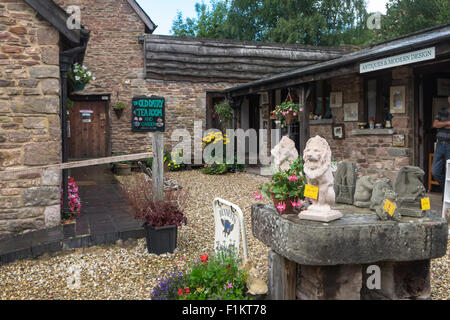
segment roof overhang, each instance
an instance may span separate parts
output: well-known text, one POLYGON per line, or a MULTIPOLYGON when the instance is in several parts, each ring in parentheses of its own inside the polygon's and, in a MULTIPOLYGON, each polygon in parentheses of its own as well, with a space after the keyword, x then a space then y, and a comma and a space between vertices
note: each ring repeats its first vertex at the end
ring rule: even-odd
POLYGON ((444 25, 420 31, 403 37, 380 43, 359 51, 345 55, 339 58, 298 69, 236 86, 223 91, 233 96, 237 96, 272 89, 296 85, 316 80, 320 78, 329 78, 345 74, 355 73, 359 72, 359 63, 367 62, 373 59, 381 58, 427 47, 428 46, 440 43, 448 43, 450 39, 450 24, 444 25))
POLYGON ((149 33, 153 33, 157 27, 148 15, 137 2, 138 1, 132 0, 126 0, 129 4, 144 23, 149 33))
POLYGON ((67 27, 67 20, 69 16, 64 9, 63 9, 52 0, 23 0, 54 27, 66 38, 71 47, 75 47, 79 45, 81 40, 82 34, 81 36, 82 30, 72 30, 67 27))

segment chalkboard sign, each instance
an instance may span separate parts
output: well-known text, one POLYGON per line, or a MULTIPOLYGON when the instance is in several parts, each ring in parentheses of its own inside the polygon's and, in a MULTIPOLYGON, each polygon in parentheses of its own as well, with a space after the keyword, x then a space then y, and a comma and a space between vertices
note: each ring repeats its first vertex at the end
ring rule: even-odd
POLYGON ((137 97, 133 98, 132 103, 132 132, 165 132, 165 98, 161 97, 152 96, 150 97, 137 97))

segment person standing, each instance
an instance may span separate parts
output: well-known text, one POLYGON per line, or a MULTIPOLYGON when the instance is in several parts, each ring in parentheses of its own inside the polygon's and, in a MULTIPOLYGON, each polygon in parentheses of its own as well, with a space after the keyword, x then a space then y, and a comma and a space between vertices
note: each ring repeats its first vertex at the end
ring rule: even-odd
POLYGON ((437 145, 436 150, 434 155, 433 168, 432 172, 434 177, 439 183, 443 192, 445 188, 446 172, 446 163, 449 158, 450 160, 450 95, 448 98, 448 104, 447 108, 443 108, 438 114, 435 118, 433 125, 438 131, 437 136, 437 145))

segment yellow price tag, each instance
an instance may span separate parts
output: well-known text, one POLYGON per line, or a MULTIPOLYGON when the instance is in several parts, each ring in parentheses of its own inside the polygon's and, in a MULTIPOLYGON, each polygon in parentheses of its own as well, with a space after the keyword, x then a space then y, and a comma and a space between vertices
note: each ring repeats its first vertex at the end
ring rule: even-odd
POLYGON ((318 200, 319 188, 315 186, 309 185, 307 185, 305 186, 304 197, 316 200, 318 200))
POLYGON ((397 208, 396 205, 389 200, 386 199, 384 207, 384 210, 390 214, 392 216, 393 216, 397 208))
POLYGON ((431 210, 430 199, 428 196, 427 198, 425 198, 421 199, 421 202, 422 210, 425 211, 431 210))

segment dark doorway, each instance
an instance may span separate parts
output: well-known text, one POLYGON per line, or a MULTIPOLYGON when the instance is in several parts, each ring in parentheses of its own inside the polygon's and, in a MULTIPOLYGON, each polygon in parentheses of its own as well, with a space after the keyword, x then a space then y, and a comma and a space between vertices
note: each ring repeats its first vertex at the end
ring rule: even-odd
POLYGON ((68 151, 70 159, 88 159, 108 156, 108 101, 100 101, 74 101, 73 106, 70 111, 68 119, 68 151))
POLYGON ((424 182, 428 190, 440 190, 437 182, 433 180, 430 174, 432 169, 433 159, 436 143, 436 138, 437 130, 432 128, 435 115, 442 107, 448 106, 448 96, 443 91, 442 81, 446 82, 450 81, 450 62, 438 63, 424 67, 415 68, 416 86, 417 93, 416 100, 418 104, 418 129, 417 133, 418 137, 418 157, 417 161, 419 166, 424 170, 426 174, 424 182))

